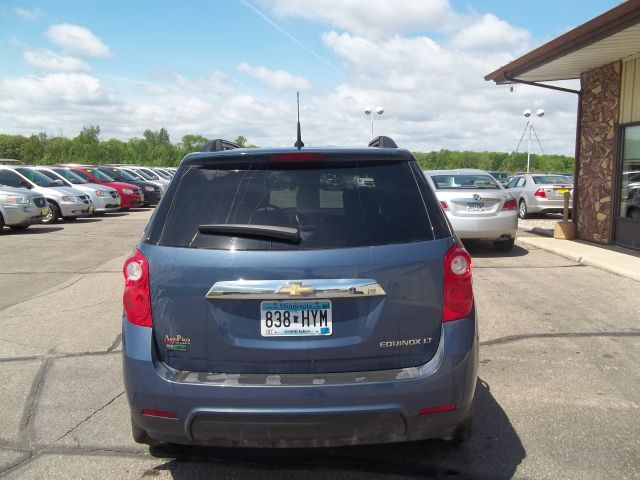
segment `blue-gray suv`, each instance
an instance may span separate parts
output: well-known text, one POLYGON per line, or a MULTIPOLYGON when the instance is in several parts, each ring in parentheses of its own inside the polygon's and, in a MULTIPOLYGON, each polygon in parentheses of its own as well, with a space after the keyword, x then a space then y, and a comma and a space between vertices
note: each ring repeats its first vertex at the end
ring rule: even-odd
POLYGON ((268 447, 332 446, 439 438, 464 438, 469 430, 478 368, 478 331, 472 288, 471 258, 454 233, 412 154, 383 137, 368 148, 346 149, 324 148, 240 149, 222 141, 210 142, 203 152, 186 155, 139 243, 124 265, 123 368, 134 439, 140 443, 164 442, 197 445, 268 447))

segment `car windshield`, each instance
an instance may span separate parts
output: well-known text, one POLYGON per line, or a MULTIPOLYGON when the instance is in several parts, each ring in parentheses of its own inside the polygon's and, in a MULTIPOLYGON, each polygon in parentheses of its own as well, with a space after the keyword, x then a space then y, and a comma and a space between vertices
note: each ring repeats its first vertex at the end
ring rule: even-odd
POLYGON ((167 246, 237 250, 325 249, 413 242, 433 239, 433 234, 418 186, 408 163, 355 162, 333 163, 329 166, 314 164, 270 164, 219 166, 201 166, 190 169, 182 178, 168 214, 160 243, 167 246), (299 235, 299 241, 294 242, 273 238, 273 233, 293 236, 299 235))
POLYGON ((461 189, 500 189, 500 186, 497 184, 495 179, 489 175, 475 174, 437 174, 431 176, 436 189, 450 190, 461 189))
POLYGON ((549 185, 558 184, 562 184, 573 183, 567 177, 563 176, 551 175, 546 175, 542 176, 531 176, 535 184, 549 185))
POLYGON ((25 177, 38 186, 43 187, 56 187, 61 185, 56 185, 55 181, 40 173, 34 170, 26 168, 16 168, 16 171, 23 175, 25 177))
POLYGON ((170 180, 171 178, 169 175, 159 170, 154 170, 154 174, 155 173, 159 176, 166 180, 170 180))
POLYGON ((136 181, 137 179, 126 171, 120 169, 110 168, 105 168, 104 171, 109 175, 119 180, 126 181, 136 181))
POLYGON ((52 180, 55 181, 59 180, 64 182, 66 186, 69 186, 69 182, 63 180, 55 173, 51 171, 45 170, 38 170, 38 172, 46 176, 52 180))
POLYGON ((88 171, 95 176, 98 180, 108 182, 112 182, 116 181, 114 178, 99 170, 99 169, 94 168, 90 168, 86 170, 88 171))
POLYGON ((144 179, 147 180, 154 180, 154 178, 144 171, 138 169, 134 171, 136 172, 135 173, 140 176, 144 179))
POLYGON ((90 183, 84 179, 80 176, 73 172, 72 171, 60 168, 54 168, 53 171, 63 177, 68 181, 73 184, 83 184, 90 183))

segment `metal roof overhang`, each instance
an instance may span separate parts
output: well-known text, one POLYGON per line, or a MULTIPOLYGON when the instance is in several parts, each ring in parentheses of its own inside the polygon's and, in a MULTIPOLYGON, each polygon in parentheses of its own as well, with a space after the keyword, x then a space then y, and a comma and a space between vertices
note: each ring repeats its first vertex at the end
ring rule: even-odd
POLYGON ((485 80, 494 81, 498 84, 507 84, 516 81, 532 82, 566 80, 580 78, 581 74, 612 62, 634 56, 640 53, 640 0, 629 0, 549 42, 485 76, 485 80))

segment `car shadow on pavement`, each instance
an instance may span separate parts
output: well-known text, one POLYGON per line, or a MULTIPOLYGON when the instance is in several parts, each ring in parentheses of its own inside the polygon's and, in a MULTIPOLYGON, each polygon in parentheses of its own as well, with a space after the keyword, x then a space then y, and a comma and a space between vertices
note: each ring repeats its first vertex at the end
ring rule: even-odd
POLYGON ((297 478, 313 479, 340 478, 352 479, 397 478, 511 478, 526 455, 523 445, 504 411, 492 395, 488 384, 479 379, 476 388, 475 418, 473 432, 470 438, 461 444, 440 440, 351 447, 307 449, 271 449, 190 447, 175 445, 151 446, 150 451, 154 457, 172 459, 144 473, 146 479, 166 470, 176 479, 213 478, 241 478, 264 479, 297 478))
POLYGON ((505 252, 500 252, 495 250, 491 241, 473 240, 463 240, 463 244, 464 246, 472 257, 485 258, 496 258, 519 257, 524 256, 529 254, 529 251, 523 248, 518 245, 514 245, 511 251, 505 252))
POLYGON ((49 233, 59 231, 65 228, 61 227, 35 226, 31 226, 30 228, 23 230, 3 230, 1 234, 2 236, 13 235, 28 235, 49 233))

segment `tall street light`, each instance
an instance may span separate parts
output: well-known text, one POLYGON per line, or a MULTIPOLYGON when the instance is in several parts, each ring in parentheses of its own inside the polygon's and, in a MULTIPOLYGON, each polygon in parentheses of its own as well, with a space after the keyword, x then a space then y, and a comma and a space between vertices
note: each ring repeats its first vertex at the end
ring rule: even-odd
MULTIPOLYGON (((529 109, 525 109, 523 113, 524 117, 528 118, 525 128, 525 132, 527 128, 529 128, 528 143, 527 166, 527 173, 531 172, 530 171, 530 165, 531 143, 531 138, 533 127, 532 121, 534 116, 540 117, 544 116, 544 109, 539 109, 534 113, 529 109)), ((537 139, 537 133, 536 136, 537 139)))
POLYGON ((383 115, 384 111, 383 107, 379 106, 375 107, 366 107, 364 111, 365 114, 371 116, 371 137, 373 140, 374 136, 374 114, 383 115))

